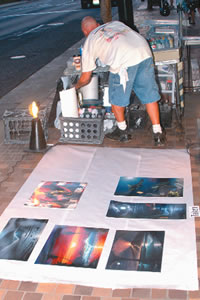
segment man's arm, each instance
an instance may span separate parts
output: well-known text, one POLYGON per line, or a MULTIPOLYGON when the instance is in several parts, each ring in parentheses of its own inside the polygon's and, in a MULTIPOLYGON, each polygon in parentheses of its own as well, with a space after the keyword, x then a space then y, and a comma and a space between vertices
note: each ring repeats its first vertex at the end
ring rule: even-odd
POLYGON ((90 82, 92 75, 92 71, 88 72, 83 72, 80 77, 80 78, 75 86, 75 88, 76 90, 86 85, 90 82))

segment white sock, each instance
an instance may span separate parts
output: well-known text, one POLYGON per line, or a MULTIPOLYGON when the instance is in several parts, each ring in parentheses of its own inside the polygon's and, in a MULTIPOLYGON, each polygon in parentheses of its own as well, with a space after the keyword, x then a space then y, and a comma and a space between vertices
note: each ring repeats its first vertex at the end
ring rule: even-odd
POLYGON ((117 122, 117 126, 118 126, 120 130, 126 130, 127 126, 126 121, 121 121, 123 122, 117 122))
POLYGON ((162 129, 160 124, 154 124, 156 125, 152 125, 153 133, 162 133, 162 129))

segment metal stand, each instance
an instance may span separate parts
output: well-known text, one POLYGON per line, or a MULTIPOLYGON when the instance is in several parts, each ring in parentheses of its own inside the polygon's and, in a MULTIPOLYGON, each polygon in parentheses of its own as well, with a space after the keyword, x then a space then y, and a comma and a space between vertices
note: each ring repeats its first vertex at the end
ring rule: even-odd
POLYGON ((188 77, 188 85, 184 87, 189 90, 193 91, 195 87, 195 89, 200 88, 200 86, 196 86, 194 87, 192 86, 191 69, 191 46, 193 46, 200 45, 200 37, 192 36, 186 36, 181 39, 183 39, 183 43, 186 48, 187 61, 187 65, 188 71, 187 69, 188 77))

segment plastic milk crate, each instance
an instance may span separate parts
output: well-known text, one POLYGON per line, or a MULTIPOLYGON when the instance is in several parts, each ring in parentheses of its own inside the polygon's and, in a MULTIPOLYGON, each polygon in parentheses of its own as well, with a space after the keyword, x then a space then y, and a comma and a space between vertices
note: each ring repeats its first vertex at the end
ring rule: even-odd
POLYGON ((103 142, 104 136, 103 124, 104 120, 105 110, 101 108, 89 109, 91 108, 82 108, 82 113, 80 108, 79 118, 74 118, 64 117, 60 116, 61 135, 60 142, 72 143, 87 144, 100 144, 103 142))
MULTIPOLYGON (((19 110, 11 111, 6 110, 4 113, 3 117, 4 127, 4 142, 7 144, 25 144, 29 143, 30 139, 31 131, 32 127, 31 123, 33 118, 30 114, 28 109, 23 109, 19 110)), ((39 114, 38 114, 44 133, 46 139, 48 138, 47 117, 47 109, 42 109, 40 106, 39 114)))

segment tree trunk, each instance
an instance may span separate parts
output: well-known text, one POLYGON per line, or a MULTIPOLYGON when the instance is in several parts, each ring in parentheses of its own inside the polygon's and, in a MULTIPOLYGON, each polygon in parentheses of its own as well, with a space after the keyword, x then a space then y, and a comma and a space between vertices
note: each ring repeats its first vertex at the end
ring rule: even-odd
POLYGON ((111 0, 100 0, 100 4, 101 18, 104 24, 105 23, 112 21, 112 11, 111 0))

